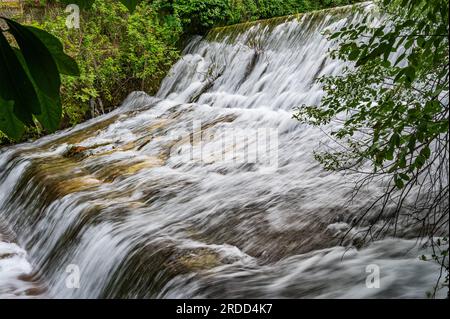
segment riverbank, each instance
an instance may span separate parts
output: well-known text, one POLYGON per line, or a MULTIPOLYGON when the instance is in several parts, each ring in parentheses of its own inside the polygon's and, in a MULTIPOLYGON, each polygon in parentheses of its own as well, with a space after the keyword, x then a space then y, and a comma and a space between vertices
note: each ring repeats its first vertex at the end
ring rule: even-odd
MULTIPOLYGON (((124 6, 115 0, 96 0, 91 9, 81 10, 80 29, 67 29, 66 24, 67 14, 64 5, 54 1, 45 1, 38 4, 29 1, 15 2, 15 12, 0 7, 0 13, 10 17, 14 16, 23 22, 46 30, 59 38, 63 45, 66 53, 75 58, 82 74, 77 78, 62 76, 62 118, 60 129, 70 127, 115 109, 131 91, 140 90, 152 95, 157 92, 161 82, 180 55, 185 43, 195 34, 204 34, 214 27, 308 11, 326 7, 346 4, 356 2, 352 0, 319 1, 293 0, 288 1, 274 0, 266 0, 259 5, 253 0, 189 1, 175 0, 171 6, 164 1, 141 2, 134 13, 130 14, 124 6)), ((20 142, 27 141, 46 135, 46 131, 37 124, 28 128, 20 142)), ((0 132, 0 146, 15 143, 0 132)))

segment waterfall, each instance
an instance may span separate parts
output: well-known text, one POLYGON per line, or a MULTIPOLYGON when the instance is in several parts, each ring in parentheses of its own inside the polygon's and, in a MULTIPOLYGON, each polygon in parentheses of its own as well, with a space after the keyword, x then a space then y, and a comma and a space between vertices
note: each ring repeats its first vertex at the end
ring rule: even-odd
POLYGON ((142 92, 134 92, 113 112, 64 131, 34 141, 0 150, 0 297, 110 298, 278 297, 309 298, 332 297, 410 297, 423 298, 435 285, 439 266, 418 259, 424 251, 414 240, 414 230, 404 229, 401 238, 388 238, 360 247, 347 241, 347 247, 340 246, 340 237, 358 214, 380 190, 377 184, 349 204, 354 175, 325 172, 312 156, 325 137, 321 130, 303 125, 292 118, 294 108, 301 105, 318 103, 323 93, 315 80, 322 75, 339 74, 345 65, 327 56, 332 44, 322 33, 360 20, 364 10, 345 7, 301 15, 256 22, 212 30, 207 36, 192 38, 179 62, 173 67, 156 96, 151 97, 142 92), (366 286, 367 272, 378 266, 380 273, 379 289, 366 286))

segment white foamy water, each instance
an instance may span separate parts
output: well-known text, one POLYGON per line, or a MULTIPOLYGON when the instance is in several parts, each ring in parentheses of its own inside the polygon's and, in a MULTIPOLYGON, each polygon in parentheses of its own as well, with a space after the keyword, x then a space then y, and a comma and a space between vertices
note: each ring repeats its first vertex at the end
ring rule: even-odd
POLYGON ((408 297, 423 298, 435 284, 438 266, 418 259, 426 250, 414 242, 414 230, 406 229, 401 233, 411 239, 386 239, 359 249, 339 247, 340 235, 380 190, 375 184, 349 206, 347 199, 352 190, 352 176, 325 172, 311 155, 324 137, 320 130, 305 126, 292 119, 293 108, 302 104, 318 103, 323 93, 314 80, 324 74, 339 74, 343 65, 326 57, 331 44, 321 33, 361 19, 361 14, 342 8, 286 19, 215 30, 204 39, 194 38, 187 47, 184 56, 173 68, 155 98, 138 92, 132 94, 121 107, 112 113, 32 143, 16 146, 0 151, 0 215, 17 235, 18 246, 12 244, 20 261, 8 258, 6 267, 0 269, 0 294, 15 295, 15 291, 26 291, 16 280, 18 273, 28 273, 39 287, 41 296, 68 298, 126 297, 131 298, 236 297, 351 298, 408 297), (366 288, 368 265, 378 265, 380 272, 380 288, 366 288), (202 148, 198 147, 199 132, 203 133, 202 148), (267 143, 261 143, 261 135, 267 143))
POLYGON ((14 243, 3 242, 0 233, 0 298, 14 298, 28 296, 29 290, 34 286, 20 277, 31 273, 32 267, 28 261, 26 252, 16 244, 14 243))

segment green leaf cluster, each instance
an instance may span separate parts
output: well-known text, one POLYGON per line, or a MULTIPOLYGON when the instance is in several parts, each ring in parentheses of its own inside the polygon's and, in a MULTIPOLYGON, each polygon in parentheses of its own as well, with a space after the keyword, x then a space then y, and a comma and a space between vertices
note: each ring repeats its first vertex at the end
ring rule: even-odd
POLYGON ((402 189, 415 181, 420 174, 439 161, 438 157, 448 151, 448 146, 449 110, 448 103, 449 81, 449 58, 448 41, 449 31, 448 0, 423 1, 419 0, 381 1, 377 5, 382 14, 380 20, 373 22, 373 15, 369 14, 359 23, 351 24, 332 34, 329 38, 337 43, 337 49, 331 53, 332 57, 346 61, 351 61, 352 65, 346 68, 343 75, 322 77, 318 80, 323 86, 325 93, 320 105, 300 107, 295 115, 297 119, 312 125, 324 125, 339 119, 341 124, 331 132, 333 139, 339 140, 343 148, 337 152, 329 151, 315 156, 329 169, 336 170, 361 167, 369 165, 375 174, 384 174, 391 177, 393 183, 398 189, 402 189))
POLYGON ((20 139, 25 129, 25 125, 31 125, 35 119, 49 132, 53 132, 58 128, 61 115, 60 87, 61 85, 60 74, 73 75, 78 75, 79 71, 75 61, 69 56, 64 53, 62 45, 54 36, 43 30, 28 26, 24 26, 12 20, 3 18, 8 27, 7 31, 0 32, 0 80, 2 84, 0 88, 0 130, 14 139, 20 139))
POLYGON ((66 0, 46 1, 42 0, 46 15, 28 27, 8 19, 9 30, 2 33, 0 40, 2 61, 0 65, 2 86, 0 93, 1 101, 0 138, 3 142, 2 132, 16 140, 24 140, 30 131, 36 130, 40 133, 47 133, 79 123, 84 120, 110 110, 117 106, 130 91, 139 90, 156 93, 161 80, 178 57, 180 43, 193 34, 203 34, 213 27, 295 13, 355 2, 351 0, 175 0, 171 1, 159 0, 66 0), (66 13, 64 13, 65 4, 78 4, 81 8, 80 29, 67 29, 65 25, 66 13))

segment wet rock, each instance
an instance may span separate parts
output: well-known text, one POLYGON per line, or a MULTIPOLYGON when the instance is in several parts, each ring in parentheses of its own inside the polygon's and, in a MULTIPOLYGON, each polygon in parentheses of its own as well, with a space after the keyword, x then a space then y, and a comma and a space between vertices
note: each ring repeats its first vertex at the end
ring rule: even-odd
POLYGON ((211 249, 203 248, 199 248, 197 249, 191 249, 179 251, 172 255, 170 259, 166 263, 167 267, 174 273, 178 274, 191 272, 195 272, 203 270, 207 270, 218 266, 222 264, 222 262, 219 254, 211 249))
POLYGON ((60 137, 49 141, 42 145, 42 149, 47 150, 57 144, 61 144, 65 143, 71 145, 79 144, 86 139, 96 135, 101 131, 105 129, 110 125, 118 120, 119 116, 117 115, 108 115, 108 117, 104 119, 96 119, 96 121, 89 125, 83 124, 83 127, 80 129, 76 129, 69 134, 64 134, 60 137))
POLYGON ((186 248, 178 247, 173 241, 160 241, 150 243, 143 241, 133 248, 118 268, 114 276, 115 280, 104 290, 109 292, 101 297, 107 298, 113 296, 117 298, 129 298, 135 296, 142 298, 155 298, 164 286, 171 280, 176 277, 190 274, 195 275, 223 264, 229 263, 229 261, 222 258, 219 253, 210 248, 204 247, 186 248))
POLYGON ((142 170, 146 169, 150 169, 156 167, 161 166, 165 163, 158 157, 154 157, 148 156, 146 160, 132 163, 119 163, 111 165, 106 166, 103 168, 96 171, 95 174, 98 178, 106 182, 110 183, 119 178, 130 176, 142 170))
POLYGON ((73 158, 79 160, 80 160, 88 156, 89 155, 88 150, 89 152, 89 148, 81 146, 69 146, 65 153, 63 155, 64 157, 69 158, 73 158))

